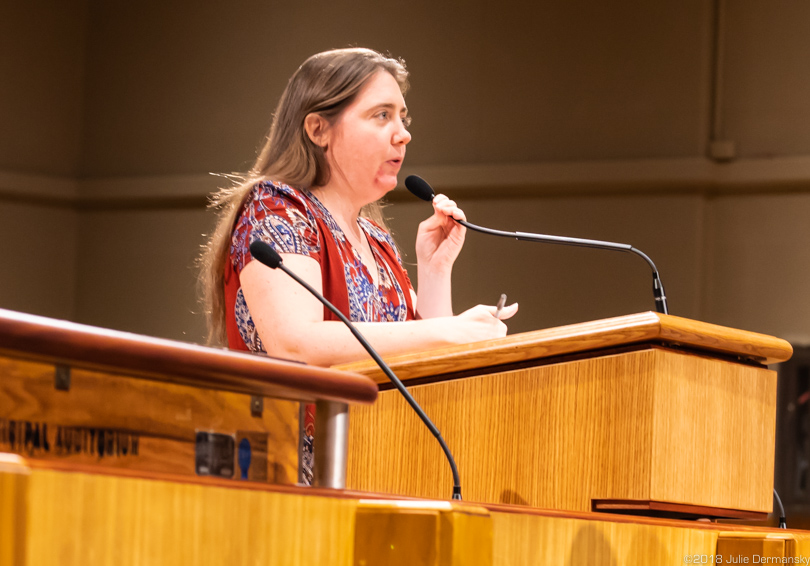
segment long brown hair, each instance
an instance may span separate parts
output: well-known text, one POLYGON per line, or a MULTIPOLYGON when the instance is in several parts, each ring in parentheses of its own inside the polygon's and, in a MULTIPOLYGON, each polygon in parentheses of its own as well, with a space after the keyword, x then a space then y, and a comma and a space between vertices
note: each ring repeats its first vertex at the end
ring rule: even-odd
MULTIPOLYGON (((291 77, 276 108, 270 130, 257 159, 249 173, 237 185, 222 189, 211 197, 210 207, 218 209, 218 220, 214 230, 203 250, 200 263, 200 279, 201 300, 208 324, 208 344, 227 344, 224 277, 232 229, 245 199, 256 183, 267 180, 279 181, 299 189, 327 184, 331 173, 322 148, 314 143, 307 134, 304 125, 306 116, 314 112, 333 124, 345 108, 350 105, 363 87, 376 72, 383 70, 391 74, 397 81, 404 96, 408 88, 408 75, 403 60, 390 58, 370 49, 360 48, 349 48, 322 52, 307 59, 291 77)), ((380 203, 373 203, 362 210, 361 214, 384 225, 380 203)))

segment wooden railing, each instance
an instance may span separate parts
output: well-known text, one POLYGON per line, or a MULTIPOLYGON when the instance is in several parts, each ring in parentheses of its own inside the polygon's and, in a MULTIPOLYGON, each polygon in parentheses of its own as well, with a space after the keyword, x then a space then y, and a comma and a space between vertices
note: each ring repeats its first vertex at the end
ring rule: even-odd
POLYGON ((169 340, 144 336, 0 309, 0 354, 15 358, 61 364, 170 383, 283 399, 312 402, 319 400, 364 404, 373 403, 377 396, 377 387, 369 378, 348 372, 310 366, 300 363, 169 340))

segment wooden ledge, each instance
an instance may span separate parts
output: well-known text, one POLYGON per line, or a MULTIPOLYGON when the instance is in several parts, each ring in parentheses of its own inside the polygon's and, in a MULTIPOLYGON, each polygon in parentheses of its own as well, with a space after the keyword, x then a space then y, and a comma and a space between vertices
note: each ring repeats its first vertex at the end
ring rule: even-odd
POLYGON ((607 513, 546 509, 520 505, 483 503, 470 500, 461 501, 426 499, 382 493, 276 484, 210 477, 184 475, 162 472, 147 472, 54 460, 43 460, 24 458, 12 455, 15 459, 15 473, 27 473, 18 468, 34 471, 50 471, 62 473, 73 473, 176 483, 190 485, 268 492, 291 495, 356 500, 367 505, 373 505, 372 501, 378 501, 382 504, 396 502, 408 502, 412 505, 463 507, 484 509, 488 512, 509 515, 526 515, 562 519, 573 519, 622 524, 638 524, 741 533, 772 533, 783 534, 797 531, 793 530, 787 531, 773 527, 745 525, 652 517, 644 517, 607 513))
POLYGON ((220 349, 106 329, 0 309, 0 356, 67 365, 145 379, 282 399, 311 402, 321 400, 360 404, 372 404, 377 396, 377 385, 368 378, 360 375, 252 354, 220 349))
MULTIPOLYGON (((636 344, 655 344, 701 351, 709 355, 738 358, 749 363, 764 365, 786 361, 792 356, 792 347, 788 342, 774 337, 654 312, 647 312, 517 334, 494 340, 458 345, 430 351, 407 354, 385 359, 402 381, 431 376, 453 374, 479 368, 492 368, 503 365, 564 355, 589 352, 636 344)), ((372 360, 335 366, 334 368, 369 376, 378 383, 386 383, 387 379, 372 360)))

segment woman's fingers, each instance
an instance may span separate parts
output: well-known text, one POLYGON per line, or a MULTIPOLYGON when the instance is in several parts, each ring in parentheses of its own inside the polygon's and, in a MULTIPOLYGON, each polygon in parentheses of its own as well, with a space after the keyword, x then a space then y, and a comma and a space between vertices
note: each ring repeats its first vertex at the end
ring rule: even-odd
POLYGON ((510 318, 516 314, 518 310, 518 303, 513 303, 513 304, 503 308, 500 312, 498 316, 499 320, 505 320, 510 318))
POLYGON ((497 318, 500 320, 505 320, 510 318, 516 314, 519 307, 517 302, 505 307, 497 314, 497 307, 489 305, 478 305, 466 312, 472 313, 476 311, 482 313, 483 316, 488 316, 494 317, 498 314, 497 318))
POLYGON ((477 305, 453 318, 461 324, 458 337, 461 343, 492 339, 506 336, 507 327, 503 320, 512 317, 517 311, 519 305, 515 303, 501 310, 496 319, 497 306, 477 305))
POLYGON ((458 207, 456 202, 450 199, 441 193, 435 197, 433 201, 434 208, 437 212, 446 216, 454 218, 458 220, 466 220, 466 217, 463 211, 458 207))
POLYGON ((484 305, 478 305, 493 317, 497 317, 500 320, 505 320, 510 318, 516 314, 518 310, 518 303, 512 303, 514 304, 504 307, 498 314, 496 306, 484 305))

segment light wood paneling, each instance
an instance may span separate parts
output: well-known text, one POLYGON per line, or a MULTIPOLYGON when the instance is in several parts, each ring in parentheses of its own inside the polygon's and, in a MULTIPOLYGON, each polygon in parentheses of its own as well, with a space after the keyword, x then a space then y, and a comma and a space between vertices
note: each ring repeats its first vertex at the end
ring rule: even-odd
POLYGON ((409 566, 416 564, 427 566, 460 566, 464 565, 491 566, 493 553, 492 526, 488 510, 462 503, 419 501, 362 501, 356 510, 355 551, 354 565, 367 566, 382 564, 389 566, 409 566))
MULTIPOLYGON (((315 564, 350 565, 352 560, 355 500, 237 489, 154 480, 34 469, 28 478, 27 501, 28 517, 21 529, 25 534, 25 560, 5 564, 17 566, 85 566, 186 565, 190 566, 249 565, 307 566, 315 564)), ((15 491, 2 491, 0 502, 5 502, 15 491)), ((0 482, 0 489, 8 485, 0 482)))
POLYGON ((26 530, 27 521, 29 477, 30 471, 19 456, 0 452, 0 566, 16 566, 24 564, 26 549, 26 530))
POLYGON ((759 531, 753 530, 746 532, 738 530, 720 533, 717 543, 716 554, 722 556, 722 563, 747 564, 810 564, 810 532, 791 530, 770 529, 759 531))
MULTIPOLYGON (((791 531, 786 541, 786 550, 785 555, 792 557, 805 557, 804 564, 810 564, 810 532, 801 532, 791 531)), ((798 560, 794 563, 803 563, 798 560)))
MULTIPOLYGON (((499 339, 392 357, 386 361, 402 381, 413 379, 455 373, 482 368, 490 368, 501 365, 629 345, 662 343, 751 360, 760 364, 771 364, 789 359, 793 349, 788 342, 769 336, 715 325, 679 317, 650 312, 636 314, 528 332, 499 339)), ((337 366, 336 367, 372 377, 378 383, 388 383, 387 378, 372 360, 337 366)))
POLYGON ((756 533, 722 533, 718 538, 715 554, 715 563, 753 564, 766 563, 782 564, 782 558, 786 556, 786 544, 789 534, 756 533))
POLYGON ((495 544, 493 564, 497 566, 550 566, 586 564, 590 566, 682 565, 687 554, 714 555, 718 532, 690 527, 687 522, 681 527, 577 519, 492 512, 492 519, 495 544))
MULTIPOLYGON (((40 459, 53 459, 146 471, 165 471, 195 475, 195 432, 200 431, 234 435, 238 444, 240 433, 251 433, 251 439, 264 439, 264 442, 251 442, 254 453, 248 477, 278 483, 293 483, 297 481, 298 453, 298 402, 264 399, 264 410, 259 418, 251 415, 249 395, 123 377, 119 375, 86 370, 72 370, 70 391, 56 390, 54 386, 54 368, 52 364, 23 361, 0 357, 0 450, 40 459), (112 454, 98 448, 98 434, 102 431, 114 439, 112 454), (37 428, 41 436, 26 439, 22 432, 27 427, 37 428), (265 460, 263 479, 252 475, 260 466, 258 460, 265 460), (59 442, 56 437, 62 433, 65 440, 59 442), (47 424, 47 446, 44 438, 45 428, 47 424), (9 429, 14 426, 13 443, 9 429)), ((240 477, 238 466, 234 477, 240 477)))
POLYGON ((718 547, 718 541, 755 541, 749 550, 773 551, 760 541, 777 541, 784 545, 786 556, 810 556, 810 533, 698 522, 637 518, 600 514, 552 511, 500 505, 478 506, 460 502, 413 500, 385 500, 382 495, 251 483, 239 484, 166 475, 144 478, 130 472, 103 473, 40 462, 27 463, 13 455, 0 455, 0 566, 85 565, 113 566, 181 564, 189 566, 228 565, 291 565, 318 564, 368 566, 379 564, 419 564, 451 566, 595 564, 600 565, 683 564, 685 556, 712 556, 731 547, 718 547))
MULTIPOLYGON (((765 369, 657 348, 411 387, 413 395, 439 427, 458 463, 465 501, 522 504, 546 508, 589 511, 592 499, 654 500, 763 512, 771 510, 776 379, 774 373, 765 369)), ((434 498, 450 498, 452 484, 449 468, 438 445, 396 391, 385 391, 373 407, 352 407, 347 486, 356 489, 434 498)))
POLYGON ((686 355, 657 355, 656 360, 654 402, 652 408, 654 436, 650 458, 653 463, 650 485, 650 499, 687 503, 697 503, 696 499, 708 506, 771 512, 773 503, 776 406, 776 372, 743 365, 686 355))

